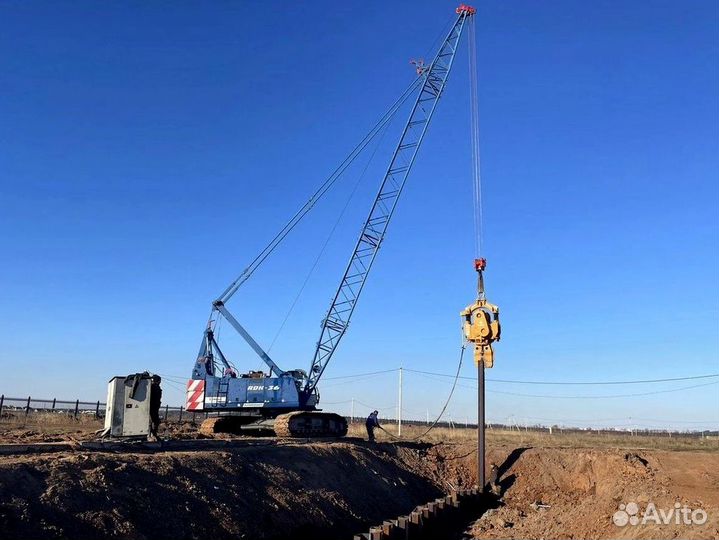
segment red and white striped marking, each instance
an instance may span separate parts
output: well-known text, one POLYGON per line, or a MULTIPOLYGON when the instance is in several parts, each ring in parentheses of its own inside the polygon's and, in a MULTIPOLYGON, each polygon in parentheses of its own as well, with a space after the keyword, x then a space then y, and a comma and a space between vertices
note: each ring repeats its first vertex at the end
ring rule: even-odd
POLYGON ((187 382, 186 405, 186 410, 190 411, 203 409, 205 394, 205 380, 191 380, 187 382))

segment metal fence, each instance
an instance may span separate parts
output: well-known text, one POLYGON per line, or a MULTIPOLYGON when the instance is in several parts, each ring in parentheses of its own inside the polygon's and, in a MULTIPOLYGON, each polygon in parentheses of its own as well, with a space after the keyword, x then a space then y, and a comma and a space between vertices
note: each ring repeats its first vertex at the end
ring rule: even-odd
MULTIPOLYGON (((78 420, 83 419, 105 419, 106 403, 101 401, 66 400, 28 397, 10 397, 3 394, 0 398, 0 424, 8 423, 25 425, 39 419, 38 415, 47 414, 56 414, 62 417, 78 420)), ((220 412, 201 412, 187 411, 183 406, 174 406, 164 405, 160 411, 162 421, 184 422, 193 422, 221 414, 220 412)), ((405 424, 409 425, 428 426, 431 422, 406 419, 405 424)), ((461 427, 457 424, 450 421, 442 421, 437 423, 437 427, 461 427)), ((346 416, 348 423, 364 423, 364 418, 346 416)), ((383 425, 391 425, 397 421, 393 418, 380 418, 383 425)), ((471 424, 467 427, 477 427, 471 424)))
MULTIPOLYGON (((68 400, 37 398, 30 396, 22 398, 5 396, 3 393, 0 397, 0 423, 26 423, 36 414, 52 414, 63 415, 77 420, 83 418, 101 419, 105 418, 106 403, 99 401, 68 400)), ((173 420, 177 421, 190 420, 194 421, 199 417, 205 418, 205 413, 189 413, 182 407, 176 407, 165 405, 161 410, 161 419, 166 420, 173 420)))
MULTIPOLYGON (((48 423, 48 415, 55 415, 58 420, 69 419, 77 421, 88 420, 102 420, 105 416, 106 405, 103 401, 62 400, 55 398, 50 399, 27 397, 9 397, 2 394, 0 398, 0 425, 7 424, 26 426, 37 422, 48 423)), ((719 430, 689 431, 681 432, 669 429, 645 429, 619 430, 607 428, 583 428, 554 426, 526 425, 521 427, 515 424, 487 423, 487 429, 531 432, 560 433, 619 435, 654 435, 694 437, 714 436, 719 437, 719 430)), ((161 420, 169 422, 185 422, 196 423, 208 417, 222 414, 218 412, 211 413, 188 411, 181 406, 164 405, 160 411, 161 420)), ((460 428, 476 429, 477 423, 445 421, 436 422, 436 427, 453 429, 460 428)), ((424 420, 405 419, 402 425, 428 426, 434 423, 424 420)), ((364 417, 344 416, 350 424, 364 424, 364 417)), ((396 424, 396 418, 381 418, 381 424, 385 426, 396 424)))
POLYGON ((0 395, 0 420, 25 416, 35 412, 63 413, 77 417, 81 414, 92 414, 97 418, 104 417, 105 404, 99 401, 94 402, 80 401, 79 399, 72 401, 54 399, 47 399, 33 398, 29 396, 25 398, 10 397, 4 395, 0 395))

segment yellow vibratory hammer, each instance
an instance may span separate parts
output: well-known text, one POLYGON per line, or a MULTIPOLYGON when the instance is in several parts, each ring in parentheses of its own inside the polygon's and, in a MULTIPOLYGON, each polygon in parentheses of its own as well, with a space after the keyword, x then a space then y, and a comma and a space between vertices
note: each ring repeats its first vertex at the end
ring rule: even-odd
POLYGON ((460 314, 463 319, 463 330, 466 341, 474 343, 474 359, 477 366, 483 363, 485 367, 489 368, 493 367, 494 353, 492 347, 492 343, 500 340, 501 330, 499 319, 499 307, 486 301, 484 289, 483 271, 486 267, 486 259, 481 258, 474 261, 474 265, 478 275, 478 293, 476 302, 466 307, 460 314))

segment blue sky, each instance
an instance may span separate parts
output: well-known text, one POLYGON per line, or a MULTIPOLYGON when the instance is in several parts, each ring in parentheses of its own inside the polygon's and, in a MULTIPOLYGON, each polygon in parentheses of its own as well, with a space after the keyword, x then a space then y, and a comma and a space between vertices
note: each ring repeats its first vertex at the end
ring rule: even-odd
MULTIPOLYGON (((179 2, 175 3, 5 2, 0 9, 0 247, 1 393, 101 399, 110 376, 146 369, 180 378, 189 375, 212 299, 235 277, 413 79, 410 58, 424 57, 456 7, 454 2, 316 2, 302 3, 179 2)), ((719 372, 719 20, 716 2, 558 2, 481 2, 477 19, 481 138, 488 296, 502 308, 503 332, 491 378, 551 381, 649 379, 719 372)), ((459 345, 459 311, 473 300, 474 287, 466 35, 455 67, 349 331, 326 374, 331 377, 399 367, 446 373, 455 370, 459 345)), ((355 167, 229 306, 263 344, 268 347, 355 182, 358 187, 293 313, 270 351, 280 366, 308 368, 324 314, 404 118, 390 126, 363 178, 355 167)), ((719 385, 629 398, 577 399, 488 394, 489 419, 549 419, 668 425, 719 419, 719 385)), ((397 373, 364 379, 326 379, 321 395, 328 406, 347 413, 351 397, 394 414, 397 373)), ((490 384, 491 391, 560 396, 642 393, 690 386, 683 382, 625 387, 563 387, 490 384)), ((405 374, 405 413, 415 417, 438 411, 450 387, 446 381, 405 374)), ((473 389, 460 386, 449 409, 454 419, 476 418, 473 389)), ((226 329, 226 345, 238 367, 259 368, 258 360, 226 329)), ((182 394, 168 383, 166 395, 179 405, 182 394)), ((474 375, 468 360, 461 374, 474 375)))

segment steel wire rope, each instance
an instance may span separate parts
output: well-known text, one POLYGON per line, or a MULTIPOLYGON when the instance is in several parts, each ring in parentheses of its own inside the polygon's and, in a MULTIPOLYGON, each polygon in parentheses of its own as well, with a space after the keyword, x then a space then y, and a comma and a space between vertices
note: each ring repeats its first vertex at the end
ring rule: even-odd
MULTIPOLYGON (((397 106, 388 121, 384 124, 384 129, 375 148, 366 164, 346 202, 337 220, 331 230, 304 281, 272 341, 267 351, 270 352, 283 329, 307 284, 335 231, 339 223, 347 209, 350 202, 357 190, 384 137, 391 122, 390 121, 399 108, 397 106)), ((433 41, 428 50, 428 54, 431 52, 441 37, 445 34, 446 27, 454 22, 454 16, 450 16, 440 32, 433 41)), ((412 84, 415 84, 421 79, 419 78, 412 84)), ((402 102, 407 99, 405 97, 402 102)))
POLYGON ((175 382, 182 383, 186 383, 188 379, 184 377, 182 377, 178 375, 169 375, 160 373, 156 373, 163 379, 165 379, 174 380, 175 382))
POLYGON ((442 38, 446 35, 448 31, 450 26, 455 23, 456 17, 453 13, 448 19, 427 50, 425 56, 429 58, 430 57, 436 56, 436 54, 432 54, 435 47, 442 38))
POLYGON ((473 214, 475 233, 475 250, 477 258, 481 257, 483 240, 483 223, 480 156, 478 88, 476 46, 476 30, 473 16, 469 26, 468 40, 469 52, 468 58, 470 91, 470 134, 472 158, 473 204, 473 214))
POLYGON ((185 390, 184 385, 181 383, 168 379, 164 379, 162 382, 166 383, 175 389, 178 389, 184 392, 185 390))
POLYGON ((385 124, 390 120, 423 79, 419 77, 414 80, 363 138, 344 159, 340 164, 311 196, 308 200, 288 221, 256 257, 250 263, 243 271, 223 292, 218 298, 224 302, 228 301, 245 281, 250 278, 253 273, 276 248, 289 233, 307 214, 332 186, 366 146, 370 143, 385 124))
POLYGON ((365 177, 367 171, 384 139, 391 122, 388 121, 384 126, 381 134, 377 140, 377 143, 352 189, 346 201, 315 259, 302 284, 290 307, 269 346, 267 352, 269 353, 280 335, 291 315, 316 268, 325 252, 327 247, 346 212, 359 187, 365 177))
POLYGON ((464 344, 461 348, 456 374, 452 387, 446 400, 438 416, 428 428, 424 432, 417 436, 412 438, 404 438, 396 436, 383 429, 381 430, 392 438, 396 440, 408 442, 416 441, 430 433, 439 422, 444 414, 450 402, 456 387, 464 356, 465 347, 464 344))
POLYGON ((169 380, 166 380, 162 382, 164 382, 170 385, 169 390, 180 393, 181 395, 185 395, 186 391, 186 388, 182 385, 169 380))

